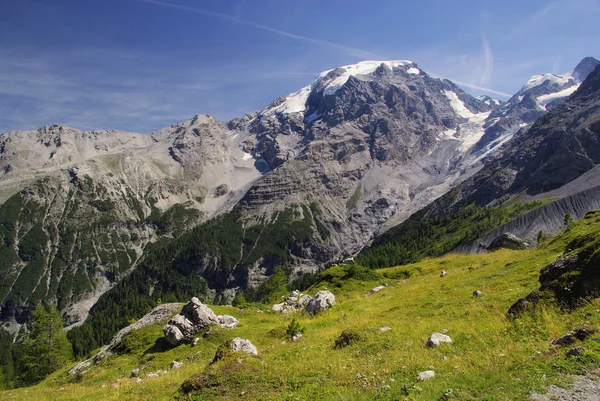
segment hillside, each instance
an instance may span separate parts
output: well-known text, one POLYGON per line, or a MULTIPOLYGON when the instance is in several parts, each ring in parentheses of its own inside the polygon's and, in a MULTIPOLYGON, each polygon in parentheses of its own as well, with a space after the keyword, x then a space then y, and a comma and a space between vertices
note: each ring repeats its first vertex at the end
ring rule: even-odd
MULTIPOLYGON (((543 392, 549 384, 568 385, 570 378, 564 374, 580 374, 600 364, 600 342, 591 338, 573 345, 585 347, 581 356, 566 357, 567 348, 550 345, 550 341, 582 325, 600 329, 599 298, 590 298, 571 313, 561 309, 549 292, 536 309, 513 320, 507 316, 508 309, 519 299, 539 288, 539 270, 563 255, 577 253, 593 255, 586 274, 596 274, 600 229, 600 212, 591 212, 563 232, 532 249, 519 251, 504 250, 476 255, 450 255, 413 264, 371 272, 346 266, 334 266, 319 275, 321 281, 305 292, 312 294, 324 287, 335 293, 337 302, 334 307, 313 317, 301 312, 294 315, 305 329, 304 335, 296 344, 285 340, 285 331, 293 316, 276 313, 258 304, 242 309, 229 306, 211 306, 216 312, 234 315, 241 323, 236 329, 214 328, 194 346, 182 345, 172 348, 164 344, 162 329, 164 322, 132 332, 123 339, 118 354, 108 357, 83 375, 70 377, 67 372, 72 366, 55 373, 37 386, 3 392, 3 398, 11 394, 11 399, 188 399, 309 400, 314 399, 509 400, 526 399, 534 391, 543 392), (234 337, 248 338, 258 349, 258 357, 233 357, 211 364, 219 344, 234 337), (345 330, 352 330, 361 338, 343 349, 334 349, 334 340, 345 330), (446 331, 455 342, 434 348, 425 346, 431 333, 446 331), (191 378, 204 388, 185 395, 180 392, 181 384, 191 378), (435 378, 417 383, 417 375, 424 370, 435 370, 435 378), (141 368, 139 383, 129 375, 134 368, 141 368), (169 370, 172 361, 183 361, 181 369, 169 370), (371 289, 381 284, 388 284, 381 291, 371 294, 371 289), (159 370, 168 371, 155 377, 145 375, 159 370), (480 297, 471 295, 476 290, 482 291, 480 297), (442 270, 447 272, 446 277, 439 277, 442 270)), ((569 273, 565 286, 577 277, 577 273, 569 273)))

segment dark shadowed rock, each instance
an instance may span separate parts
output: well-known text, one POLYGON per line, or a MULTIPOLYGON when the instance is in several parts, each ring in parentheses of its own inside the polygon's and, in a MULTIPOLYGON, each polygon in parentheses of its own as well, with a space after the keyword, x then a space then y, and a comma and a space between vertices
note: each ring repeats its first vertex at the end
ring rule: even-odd
POLYGON ((489 251, 493 251, 504 248, 508 249, 517 250, 522 250, 528 248, 529 244, 517 237, 511 233, 504 233, 499 236, 495 239, 492 242, 487 248, 489 251))

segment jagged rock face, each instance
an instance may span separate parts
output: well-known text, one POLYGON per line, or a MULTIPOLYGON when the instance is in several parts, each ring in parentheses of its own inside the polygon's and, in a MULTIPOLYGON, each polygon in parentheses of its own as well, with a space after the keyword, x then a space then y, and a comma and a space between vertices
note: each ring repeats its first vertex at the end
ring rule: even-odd
POLYGON ((493 106, 469 96, 449 81, 432 78, 408 61, 392 62, 367 62, 322 73, 312 84, 293 94, 278 99, 250 120, 245 127, 250 133, 248 140, 253 155, 271 170, 248 191, 240 203, 249 213, 269 215, 283 210, 290 205, 318 205, 318 212, 311 213, 315 224, 324 227, 317 241, 298 255, 302 264, 313 265, 356 253, 381 229, 405 218, 447 190, 458 180, 477 169, 465 155, 483 133, 482 125, 493 106))

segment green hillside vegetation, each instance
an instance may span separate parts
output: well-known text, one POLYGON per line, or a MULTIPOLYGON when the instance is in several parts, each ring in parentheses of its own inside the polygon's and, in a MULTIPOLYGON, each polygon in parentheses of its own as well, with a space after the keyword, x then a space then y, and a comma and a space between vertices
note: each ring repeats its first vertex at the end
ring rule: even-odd
MULTIPOLYGON (((244 216, 241 208, 235 208, 229 213, 202 224, 172 240, 160 242, 152 246, 137 269, 114 288, 102 296, 83 325, 70 331, 69 338, 73 344, 75 355, 84 356, 107 341, 131 320, 140 317, 159 303, 181 300, 194 296, 205 300, 208 288, 206 280, 210 282, 212 288, 224 284, 235 267, 241 278, 247 275, 246 266, 255 262, 262 257, 276 264, 285 265, 303 243, 309 241, 314 231, 313 215, 307 206, 301 209, 291 207, 280 213, 271 221, 246 227, 242 227, 244 216)), ((251 300, 263 300, 272 296, 260 290, 249 295, 251 300)))
POLYGON ((463 245, 467 245, 483 235, 521 215, 543 206, 546 201, 534 201, 523 203, 519 203, 514 200, 501 205, 481 207, 474 204, 470 204, 451 213, 438 215, 430 215, 430 210, 426 208, 412 215, 409 219, 378 237, 367 251, 359 255, 357 259, 358 263, 368 267, 377 268, 387 267, 416 262, 426 257, 434 257, 443 255, 463 245))
POLYGON ((568 374, 581 374, 600 365, 600 342, 590 338, 576 344, 585 347, 582 356, 566 357, 567 349, 550 345, 550 341, 580 326, 600 327, 600 299, 589 299, 574 310, 565 310, 549 298, 533 312, 516 319, 507 316, 508 309, 517 300, 537 289, 540 269, 565 254, 585 248, 586 255, 597 254, 600 247, 600 213, 588 213, 585 219, 572 223, 568 230, 545 241, 536 249, 519 251, 507 250, 472 255, 452 254, 407 265, 373 271, 353 265, 332 267, 318 275, 318 281, 307 292, 313 295, 317 290, 327 288, 335 294, 337 302, 333 309, 311 316, 303 312, 288 316, 271 312, 269 306, 244 303, 244 307, 211 306, 216 313, 234 315, 241 325, 233 330, 214 328, 195 345, 166 346, 162 338, 162 323, 132 332, 123 341, 118 354, 111 356, 81 376, 71 377, 66 373, 72 366, 57 371, 37 386, 6 391, 0 394, 4 398, 10 393, 15 400, 172 400, 232 400, 525 400, 532 390, 542 391, 550 384, 568 385, 568 374), (219 345, 235 337, 247 338, 259 349, 258 357, 231 356, 211 364, 219 345), (445 331, 455 342, 434 348, 425 346, 430 334, 445 331), (298 342, 288 342, 286 333, 294 317, 305 334, 298 342), (165 369, 168 373, 136 382, 129 374, 135 368, 141 368, 141 375, 165 369), (436 377, 423 382, 416 382, 418 372, 434 369, 436 377), (168 370, 173 360, 184 362, 180 369, 168 370), (381 284, 388 284, 383 290, 371 295, 370 289, 381 284), (481 290, 481 297, 472 297, 473 290, 481 290), (442 269, 448 273, 446 277, 439 277, 442 269), (380 331, 385 325, 392 330, 380 331))

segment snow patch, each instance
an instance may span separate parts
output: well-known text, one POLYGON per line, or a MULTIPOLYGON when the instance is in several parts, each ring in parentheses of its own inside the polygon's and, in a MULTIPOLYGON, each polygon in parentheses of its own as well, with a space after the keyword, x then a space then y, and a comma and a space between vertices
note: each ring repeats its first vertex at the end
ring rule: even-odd
POLYGON ((578 89, 579 85, 575 85, 568 88, 562 90, 558 92, 542 95, 536 98, 537 103, 542 107, 545 108, 547 104, 557 99, 569 96, 573 93, 578 89))
POLYGON ((445 90, 444 93, 448 99, 450 103, 450 105, 458 116, 468 118, 472 118, 475 114, 468 110, 462 101, 460 100, 455 92, 449 90, 445 90))
POLYGON ((249 154, 244 152, 242 158, 242 160, 246 161, 247 160, 252 159, 252 155, 249 154))
POLYGON ((551 74, 553 73, 548 73, 540 75, 536 75, 532 76, 522 88, 520 92, 523 92, 540 85, 549 80, 551 84, 557 84, 560 86, 567 84, 572 78, 572 73, 570 72, 561 75, 551 74))
POLYGON ((476 144, 481 138, 485 131, 483 127, 485 121, 491 112, 475 113, 471 112, 458 97, 456 93, 445 89, 444 94, 448 98, 450 105, 458 116, 468 119, 468 122, 459 125, 458 129, 456 131, 448 130, 442 133, 442 136, 446 139, 454 139, 460 141, 459 147, 462 151, 466 151, 476 144))
MULTIPOLYGON (((332 95, 344 85, 351 76, 364 75, 372 73, 380 66, 383 64, 391 69, 402 66, 413 64, 412 61, 404 60, 397 60, 395 61, 365 61, 352 65, 340 67, 344 72, 333 80, 329 82, 324 90, 324 95, 332 95)), ((319 76, 320 79, 324 78, 331 70, 323 73, 319 76)))
POLYGON ((414 74, 416 75, 420 74, 420 70, 414 67, 409 68, 406 72, 409 74, 414 74))

